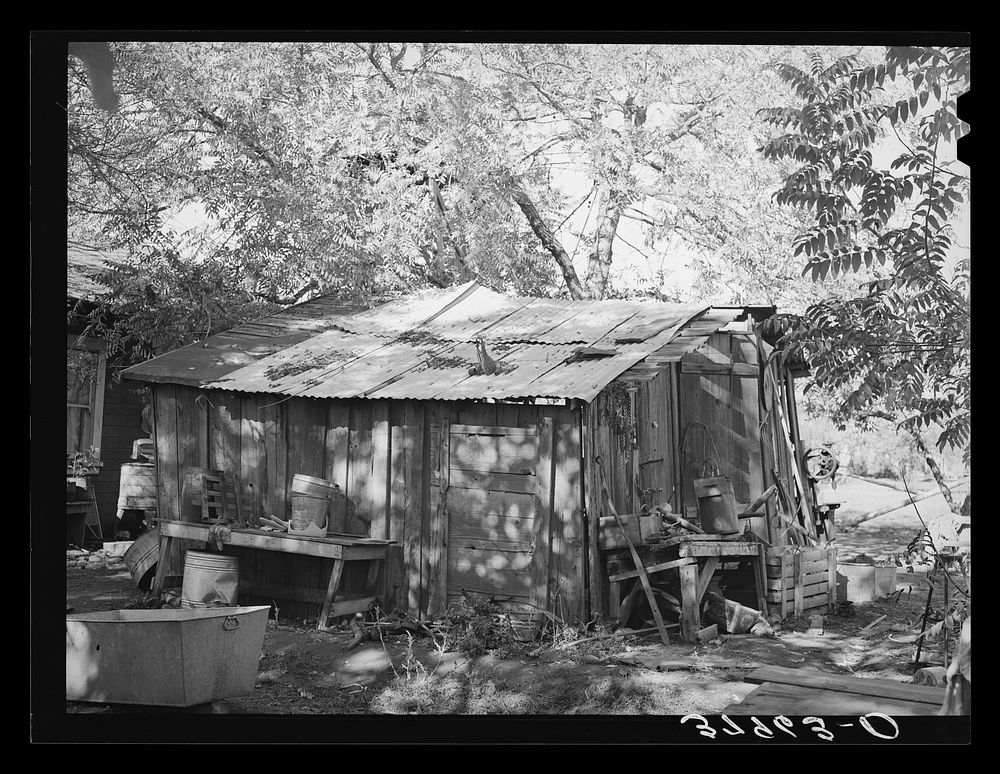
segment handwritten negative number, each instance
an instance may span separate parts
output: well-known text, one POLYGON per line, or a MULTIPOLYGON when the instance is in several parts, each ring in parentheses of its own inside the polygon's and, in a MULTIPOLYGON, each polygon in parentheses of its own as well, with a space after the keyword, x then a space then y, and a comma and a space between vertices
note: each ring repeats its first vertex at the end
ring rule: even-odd
POLYGON ((830 731, 826 729, 824 719, 813 716, 803 718, 803 724, 818 724, 818 727, 813 729, 820 738, 826 741, 833 740, 834 736, 830 731))
POLYGON ((896 722, 890 717, 882 713, 872 712, 865 715, 859 718, 859 724, 872 735, 882 739, 895 739, 899 733, 899 728, 896 722), (892 734, 888 735, 880 733, 874 730, 871 723, 868 718, 877 717, 889 723, 892 728, 892 734))
POLYGON ((699 714, 690 714, 683 717, 680 722, 683 724, 689 720, 697 719, 701 721, 696 727, 701 735, 714 740, 718 732, 710 726, 706 718, 699 714))

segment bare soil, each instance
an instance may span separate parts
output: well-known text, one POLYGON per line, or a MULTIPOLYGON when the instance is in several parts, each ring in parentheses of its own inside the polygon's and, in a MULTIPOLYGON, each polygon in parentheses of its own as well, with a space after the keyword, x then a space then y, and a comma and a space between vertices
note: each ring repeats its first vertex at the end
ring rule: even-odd
MULTIPOLYGON (((928 589, 924 568, 897 571, 897 596, 854 607, 852 615, 825 615, 823 633, 809 632, 809 619, 786 618, 774 638, 727 634, 707 644, 682 644, 675 635, 670 645, 661 644, 656 634, 627 637, 615 645, 603 640, 529 656, 532 646, 473 657, 462 652, 434 646, 429 636, 371 635, 352 648, 353 633, 347 628, 334 632, 318 632, 313 621, 269 621, 254 688, 247 695, 216 704, 214 711, 253 714, 585 714, 589 715, 718 714, 729 704, 739 701, 755 687, 742 679, 760 665, 814 668, 832 673, 904 681, 912 678, 916 636, 928 589), (867 632, 861 629, 884 614, 885 619, 867 632)), ((141 598, 126 570, 113 564, 110 569, 67 568, 67 611, 86 612, 123 608, 141 598)), ((879 560, 902 552, 921 526, 911 508, 887 514, 837 537, 841 557, 861 552, 879 560)), ((920 665, 945 664, 942 644, 930 643, 924 647, 920 665)), ((110 705, 67 703, 69 712, 115 712, 123 710, 110 705)), ((924 518, 940 505, 932 498, 919 504, 924 518)), ((932 604, 940 610, 944 602, 939 588, 932 604)))

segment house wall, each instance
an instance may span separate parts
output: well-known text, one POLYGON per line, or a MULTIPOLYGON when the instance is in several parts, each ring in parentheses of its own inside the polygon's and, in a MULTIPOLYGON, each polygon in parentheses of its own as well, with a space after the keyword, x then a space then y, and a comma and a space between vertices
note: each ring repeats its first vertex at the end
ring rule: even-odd
POLYGON ((132 449, 134 441, 148 436, 141 428, 142 401, 135 384, 127 382, 113 384, 110 371, 105 382, 103 423, 100 447, 103 466, 100 473, 94 480, 94 488, 100 514, 103 534, 106 540, 113 540, 117 525, 117 505, 119 494, 121 466, 132 461, 132 449))
MULTIPOLYGON (((449 525, 462 523, 463 489, 498 495, 492 500, 509 504, 502 482, 525 476, 516 486, 528 487, 537 504, 529 547, 498 545, 499 535, 481 537, 482 566, 502 573, 492 580, 504 581, 504 562, 510 560, 531 576, 530 597, 516 611, 526 616, 533 605, 583 615, 585 553, 581 523, 580 413, 562 406, 402 400, 325 400, 203 390, 179 385, 155 384, 154 395, 160 515, 165 518, 195 518, 181 497, 188 468, 220 469, 238 480, 241 511, 252 522, 267 514, 286 519, 290 508, 289 488, 296 472, 328 479, 341 486, 331 514, 331 531, 396 540, 390 561, 389 596, 393 603, 413 615, 438 616, 463 590, 454 581, 465 568, 454 561, 459 552, 474 550, 449 539, 449 525), (456 469, 451 449, 455 427, 532 428, 537 436, 537 464, 530 474, 498 474, 497 469, 456 469), (468 474, 503 481, 465 487, 461 479, 468 474)), ((273 595, 290 594, 291 585, 324 590, 330 560, 257 551, 242 554, 240 575, 273 595)), ((317 604, 285 597, 281 615, 316 615, 317 604)), ((345 573, 345 591, 362 589, 368 569, 360 564, 345 573)), ((182 547, 170 561, 169 574, 182 574, 182 547)), ((484 520, 511 515, 494 509, 481 511, 484 520)), ((484 433, 487 438, 519 433, 484 433)), ((256 601, 271 602, 265 594, 256 601)))

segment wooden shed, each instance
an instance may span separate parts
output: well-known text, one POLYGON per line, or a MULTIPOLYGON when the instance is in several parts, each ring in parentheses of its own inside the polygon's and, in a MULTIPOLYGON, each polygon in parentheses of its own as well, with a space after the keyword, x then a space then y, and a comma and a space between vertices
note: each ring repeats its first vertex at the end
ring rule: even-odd
MULTIPOLYGON (((188 468, 219 468, 238 481, 241 501, 251 520, 288 513, 290 480, 295 473, 329 479, 341 487, 329 530, 398 541, 386 600, 415 616, 433 617, 464 596, 487 595, 504 601, 513 613, 527 617, 542 607, 582 621, 609 608, 607 572, 597 544, 602 470, 618 512, 633 512, 650 499, 670 501, 677 514, 696 504, 691 482, 709 457, 732 482, 737 501, 748 504, 770 486, 773 469, 795 493, 792 453, 795 421, 790 376, 753 329, 773 308, 683 305, 630 301, 580 301, 507 297, 474 284, 419 293, 365 311, 323 296, 133 367, 124 375, 153 385, 160 517, 184 518, 183 483, 188 468), (792 426, 772 433, 779 414, 792 426)), ((290 614, 312 615, 325 573, 317 556, 254 557, 241 571, 263 603, 281 596, 290 614)), ((757 535, 773 539, 767 517, 748 520, 757 535)))

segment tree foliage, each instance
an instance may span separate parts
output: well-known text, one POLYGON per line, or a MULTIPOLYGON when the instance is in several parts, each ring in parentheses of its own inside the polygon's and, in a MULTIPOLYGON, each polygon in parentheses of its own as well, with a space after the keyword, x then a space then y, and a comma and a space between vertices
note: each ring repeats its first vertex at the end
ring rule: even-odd
MULTIPOLYGON (((69 200, 71 228, 83 238, 126 249, 134 256, 129 269, 108 272, 110 322, 125 350, 146 354, 193 341, 242 314, 328 292, 361 296, 476 279, 493 288, 524 294, 599 298, 624 293, 615 259, 626 251, 651 260, 643 292, 664 297, 659 278, 673 268, 654 258, 680 247, 751 274, 762 290, 770 285, 759 268, 770 254, 778 217, 766 207, 766 189, 776 174, 752 151, 753 112, 773 94, 773 78, 762 66, 780 51, 734 46, 592 46, 537 44, 190 43, 112 43, 119 108, 109 113, 94 105, 83 62, 69 58, 69 200), (205 217, 196 227, 183 219, 193 209, 205 217)), ((724 291, 730 274, 716 277, 724 291)))
POLYGON ((809 214, 810 225, 796 236, 791 252, 803 262, 802 274, 820 282, 848 275, 862 281, 858 292, 823 299, 809 306, 803 316, 775 318, 772 326, 788 349, 804 352, 814 368, 814 384, 839 396, 838 415, 861 420, 888 414, 910 431, 938 427, 937 447, 967 447, 970 439, 970 335, 969 260, 956 258, 955 227, 968 197, 968 179, 945 160, 943 150, 966 130, 957 116, 957 97, 969 88, 969 52, 966 48, 887 48, 883 63, 862 67, 851 55, 828 64, 816 53, 805 68, 782 62, 774 69, 799 100, 795 105, 762 110, 759 117, 777 133, 761 149, 765 158, 791 165, 774 201, 809 214), (874 163, 875 144, 891 131, 905 150, 884 169, 874 163))

